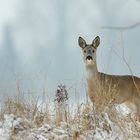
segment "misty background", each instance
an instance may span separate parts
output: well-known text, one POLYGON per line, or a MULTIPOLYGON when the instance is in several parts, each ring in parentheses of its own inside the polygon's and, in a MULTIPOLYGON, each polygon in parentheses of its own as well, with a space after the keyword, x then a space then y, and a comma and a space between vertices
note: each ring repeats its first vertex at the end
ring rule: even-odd
POLYGON ((140 22, 140 0, 108 0, 104 1, 100 0, 76 0, 78 1, 70 0, 39 0, 0 0, 0 87, 1 101, 6 97, 10 95, 15 95, 18 86, 23 94, 24 93, 26 97, 46 94, 50 97, 54 97, 55 91, 59 83, 60 84, 65 84, 69 92, 71 99, 77 98, 81 100, 85 96, 85 70, 82 58, 82 52, 78 44, 78 37, 82 36, 89 44, 98 34, 101 39, 101 43, 97 53, 97 62, 99 71, 111 74, 123 75, 132 74, 123 59, 124 56, 134 75, 140 77, 140 58, 139 54, 140 50, 140 27, 138 23, 136 27, 124 30, 122 29, 108 29, 108 27, 128 27, 136 23, 140 22))

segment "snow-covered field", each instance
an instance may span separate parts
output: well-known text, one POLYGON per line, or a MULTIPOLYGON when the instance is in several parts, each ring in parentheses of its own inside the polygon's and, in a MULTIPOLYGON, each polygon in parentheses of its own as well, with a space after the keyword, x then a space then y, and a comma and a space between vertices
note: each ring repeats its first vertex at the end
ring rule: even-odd
POLYGON ((128 112, 127 108, 123 105, 119 106, 117 106, 116 112, 112 112, 115 113, 111 116, 115 115, 114 120, 111 119, 107 113, 103 113, 99 116, 95 115, 91 108, 88 107, 88 106, 76 109, 74 114, 65 120, 60 120, 56 122, 55 116, 49 116, 45 112, 44 114, 37 110, 33 117, 31 117, 32 112, 30 112, 30 117, 28 117, 24 114, 21 114, 24 112, 19 112, 19 110, 15 111, 11 111, 11 113, 9 113, 5 109, 5 112, 1 115, 0 128, 0 140, 54 140, 108 140, 139 140, 140 138, 140 123, 132 121, 128 116, 128 112), (38 116, 36 114, 40 113, 38 116), (119 115, 116 117, 117 113, 119 115), (121 111, 123 111, 122 115, 121 111), (45 114, 48 116, 46 117, 45 114))
MULTIPOLYGON (((64 86, 60 86, 57 90, 55 99, 54 104, 46 103, 48 102, 42 103, 39 101, 34 99, 34 100, 29 102, 20 96, 15 98, 9 98, 1 105, 0 116, 0 140, 140 140, 140 123, 137 118, 132 115, 130 110, 125 104, 119 105, 112 105, 104 106, 103 111, 98 111, 88 100, 86 103, 82 103, 75 105, 73 109, 70 107, 70 103, 68 103, 68 94, 64 86)), ((103 105, 100 106, 103 107, 103 105)))

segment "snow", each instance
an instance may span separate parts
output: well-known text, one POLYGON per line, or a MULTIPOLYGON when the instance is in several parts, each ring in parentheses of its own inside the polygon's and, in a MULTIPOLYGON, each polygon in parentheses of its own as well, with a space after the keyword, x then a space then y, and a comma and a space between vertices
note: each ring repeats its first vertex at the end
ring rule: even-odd
POLYGON ((120 104, 122 105, 117 105, 116 108, 118 112, 125 116, 128 116, 126 115, 130 114, 131 111, 130 110, 126 105, 127 104, 120 104))
MULTIPOLYGON (((101 116, 96 119, 98 119, 98 123, 94 129, 87 130, 83 130, 84 128, 83 124, 79 124, 73 123, 69 124, 66 122, 61 122, 57 125, 50 123, 44 123, 42 126, 38 127, 29 125, 29 122, 23 117, 16 116, 13 114, 4 114, 4 119, 0 121, 0 140, 8 140, 16 136, 16 140, 48 140, 52 139, 57 140, 71 140, 75 137, 77 136, 80 140, 94 140, 92 139, 98 140, 130 140, 134 139, 135 140, 139 140, 140 138, 136 131, 133 131, 135 128, 133 124, 129 120, 127 123, 122 119, 126 119, 124 117, 124 111, 127 115, 127 108, 124 107, 126 106, 117 106, 117 111, 122 111, 123 109, 123 114, 120 114, 122 121, 121 123, 122 127, 120 127, 118 122, 114 123, 109 117, 107 113, 104 113, 102 117, 101 116), (124 135, 123 129, 124 129, 129 132, 126 133, 129 134, 126 139, 126 135, 124 135)), ((90 114, 91 116, 91 111, 90 114)), ((140 127, 140 122, 139 125, 140 127)))

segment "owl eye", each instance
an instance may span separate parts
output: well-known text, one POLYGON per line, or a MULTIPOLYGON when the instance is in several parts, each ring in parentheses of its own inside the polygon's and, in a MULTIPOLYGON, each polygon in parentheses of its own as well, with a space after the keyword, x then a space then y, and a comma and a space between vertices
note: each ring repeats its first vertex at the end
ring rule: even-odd
POLYGON ((84 53, 86 53, 86 50, 84 50, 84 53))

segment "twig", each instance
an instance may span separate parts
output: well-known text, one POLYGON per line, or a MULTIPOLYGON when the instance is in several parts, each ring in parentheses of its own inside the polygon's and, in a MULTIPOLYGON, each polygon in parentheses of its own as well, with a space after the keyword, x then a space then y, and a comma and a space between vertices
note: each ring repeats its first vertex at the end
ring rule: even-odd
POLYGON ((120 31, 124 31, 132 29, 137 27, 140 26, 140 21, 136 23, 128 26, 103 26, 100 28, 104 29, 113 30, 120 31))

